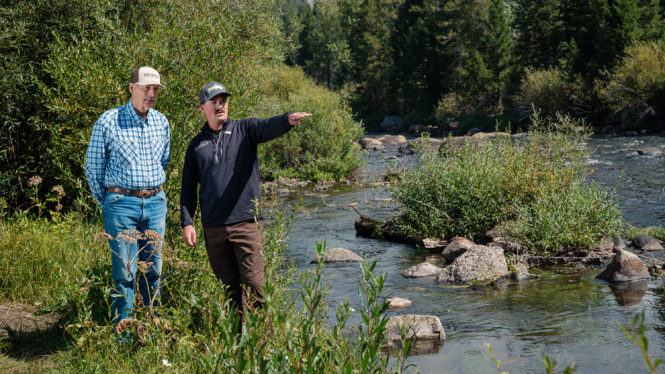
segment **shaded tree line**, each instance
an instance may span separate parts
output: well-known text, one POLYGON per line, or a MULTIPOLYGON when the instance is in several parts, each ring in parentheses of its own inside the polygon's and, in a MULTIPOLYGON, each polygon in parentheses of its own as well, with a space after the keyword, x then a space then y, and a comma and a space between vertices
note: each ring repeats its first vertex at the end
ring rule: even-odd
POLYGON ((665 31, 663 6, 659 0, 318 0, 313 3, 283 0, 281 8, 290 10, 282 14, 284 29, 292 31, 293 41, 287 62, 301 67, 319 82, 346 94, 358 116, 371 127, 387 115, 403 115, 406 124, 433 124, 444 125, 471 118, 494 125, 497 119, 506 121, 527 118, 534 106, 548 113, 563 112, 585 117, 597 125, 611 123, 616 125, 661 126, 664 108, 654 98, 665 74, 661 65, 647 74, 625 68, 631 58, 647 58, 654 67, 662 50, 665 31), (620 89, 627 74, 636 82, 650 81, 647 93, 638 83, 620 89))

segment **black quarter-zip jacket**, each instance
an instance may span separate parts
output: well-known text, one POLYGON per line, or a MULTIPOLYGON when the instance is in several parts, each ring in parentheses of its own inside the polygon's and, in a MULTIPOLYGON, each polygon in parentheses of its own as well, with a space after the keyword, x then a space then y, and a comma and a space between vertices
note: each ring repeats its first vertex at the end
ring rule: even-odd
POLYGON ((220 131, 212 131, 206 122, 187 147, 183 169, 180 203, 181 227, 192 225, 196 207, 196 194, 198 186, 203 228, 228 225, 254 219, 255 201, 260 199, 260 191, 257 154, 257 144, 272 140, 286 133, 293 127, 288 122, 288 113, 262 120, 254 118, 239 120, 228 119, 220 131))

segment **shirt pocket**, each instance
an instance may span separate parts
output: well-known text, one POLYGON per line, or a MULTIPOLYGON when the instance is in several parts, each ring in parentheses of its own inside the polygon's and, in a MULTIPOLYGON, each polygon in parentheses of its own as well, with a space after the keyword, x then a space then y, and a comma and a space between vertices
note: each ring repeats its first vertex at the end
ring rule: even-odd
POLYGON ((160 138, 156 138, 151 141, 151 147, 153 159, 158 162, 161 162, 167 142, 166 139, 160 138))
POLYGON ((138 159, 139 157, 137 149, 138 148, 133 142, 126 140, 122 141, 117 141, 113 150, 111 157, 113 163, 117 165, 119 169, 124 170, 138 163, 138 159))

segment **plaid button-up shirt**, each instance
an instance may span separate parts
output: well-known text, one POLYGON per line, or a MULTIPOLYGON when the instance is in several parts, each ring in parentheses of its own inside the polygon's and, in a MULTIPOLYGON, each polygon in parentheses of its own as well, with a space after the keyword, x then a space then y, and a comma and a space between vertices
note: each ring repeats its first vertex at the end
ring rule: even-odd
POLYGON ((164 115, 153 109, 149 109, 146 119, 141 118, 137 113, 130 100, 127 104, 105 112, 94 124, 86 155, 85 170, 87 180, 93 195, 99 206, 103 207, 104 198, 106 194, 106 187, 116 187, 134 190, 159 188, 165 181, 165 169, 170 157, 170 140, 169 123, 164 115))

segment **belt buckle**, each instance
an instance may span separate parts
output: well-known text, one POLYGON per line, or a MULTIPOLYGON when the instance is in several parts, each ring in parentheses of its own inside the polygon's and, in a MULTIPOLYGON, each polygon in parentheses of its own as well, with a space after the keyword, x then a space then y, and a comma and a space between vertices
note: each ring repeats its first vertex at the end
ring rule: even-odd
POLYGON ((144 198, 151 197, 153 194, 153 190, 140 190, 139 192, 139 196, 142 198, 144 198))

